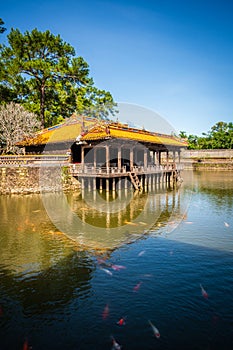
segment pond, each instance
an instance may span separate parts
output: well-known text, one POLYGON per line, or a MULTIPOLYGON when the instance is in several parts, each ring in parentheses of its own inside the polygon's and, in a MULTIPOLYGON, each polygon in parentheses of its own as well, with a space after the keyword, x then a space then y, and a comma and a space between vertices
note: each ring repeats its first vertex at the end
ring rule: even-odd
POLYGON ((173 189, 162 185, 152 192, 140 194, 125 190, 114 194, 95 192, 87 192, 0 196, 0 349, 72 349, 114 349, 114 340, 125 349, 232 349, 233 339, 233 215, 233 177, 231 172, 188 172, 183 173, 183 183, 173 189))

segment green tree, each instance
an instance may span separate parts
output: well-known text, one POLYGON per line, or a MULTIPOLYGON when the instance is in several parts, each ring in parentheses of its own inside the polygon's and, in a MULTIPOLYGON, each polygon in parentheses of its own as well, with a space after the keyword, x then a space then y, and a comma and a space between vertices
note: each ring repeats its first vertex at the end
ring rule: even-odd
POLYGON ((179 137, 183 139, 187 139, 187 133, 184 131, 180 131, 179 133, 179 137))
POLYGON ((4 33, 2 32, 6 31, 6 28, 3 27, 4 23, 5 24, 3 20, 2 19, 1 17, 0 19, 0 33, 4 33))
MULTIPOLYGON (((17 92, 17 101, 29 110, 34 112, 39 115, 43 127, 59 122, 61 118, 68 117, 76 110, 76 102, 81 88, 86 94, 85 98, 89 96, 89 91, 93 86, 93 80, 89 76, 89 69, 88 65, 82 57, 75 57, 75 51, 73 47, 61 39, 60 35, 55 36, 48 31, 42 32, 35 29, 31 32, 27 31, 23 34, 17 29, 12 29, 8 37, 9 47, 3 47, 0 58, 5 71, 2 86, 10 87, 13 95, 17 92)), ((101 96, 98 96, 98 88, 92 103, 96 108, 101 104, 101 96)), ((111 101, 110 93, 103 91, 106 100, 111 101)), ((114 107, 113 98, 108 107, 109 111, 114 107)), ((82 109, 78 108, 81 113, 82 109)))
POLYGON ((90 116, 101 119, 109 119, 110 114, 112 116, 117 112, 116 108, 117 104, 115 103, 111 94, 107 91, 98 89, 92 85, 88 85, 88 86, 81 88, 77 91, 76 106, 76 110, 78 114, 90 115, 90 116))
MULTIPOLYGON (((8 85, 5 80, 6 75, 5 70, 3 63, 3 62, 0 61, 0 82, 1 80, 0 89, 0 105, 2 101, 7 102, 12 101, 15 96, 13 95, 11 90, 10 90, 8 85)), ((2 26, 5 24, 1 17, 0 19, 0 34, 4 33, 6 30, 6 28, 2 26)), ((0 51, 3 47, 4 46, 0 44, 0 51)))
POLYGON ((210 135, 212 142, 212 148, 217 149, 223 149, 228 148, 228 124, 225 122, 220 121, 220 122, 217 123, 211 128, 210 135))
POLYGON ((3 62, 7 72, 21 79, 18 79, 18 88, 21 93, 22 104, 27 93, 31 98, 34 97, 37 103, 39 102, 40 119, 43 127, 45 124, 46 92, 50 85, 54 86, 57 81, 74 83, 75 84, 87 84, 89 80, 88 76, 89 72, 88 66, 82 57, 74 57, 75 53, 74 49, 68 44, 61 39, 59 35, 55 36, 48 31, 42 33, 35 28, 31 33, 27 31, 24 35, 17 29, 12 29, 8 36, 9 46, 2 49, 2 55, 3 62))
POLYGON ((188 136, 188 149, 197 149, 198 147, 198 136, 194 135, 193 136, 192 134, 188 136))
MULTIPOLYGON (((202 136, 199 137, 195 135, 189 135, 188 138, 188 148, 191 149, 232 149, 233 147, 233 123, 231 122, 228 123, 221 121, 215 124, 215 125, 211 127, 211 130, 206 133, 202 133, 202 136)), ((180 136, 187 134, 184 132, 180 132, 180 136)))

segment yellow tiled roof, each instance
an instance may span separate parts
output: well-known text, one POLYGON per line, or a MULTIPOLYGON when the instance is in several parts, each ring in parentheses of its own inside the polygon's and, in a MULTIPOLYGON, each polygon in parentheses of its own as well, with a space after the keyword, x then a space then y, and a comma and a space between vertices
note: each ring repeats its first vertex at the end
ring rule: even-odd
POLYGON ((50 143, 67 142, 74 142, 81 133, 82 131, 82 124, 84 121, 84 128, 86 131, 80 139, 84 141, 92 141, 103 140, 110 137, 111 138, 125 139, 148 143, 166 145, 181 147, 185 147, 187 144, 178 138, 173 136, 146 131, 141 129, 131 128, 126 124, 101 121, 92 118, 77 116, 79 117, 74 116, 69 119, 69 121, 43 130, 37 133, 34 138, 26 139, 18 144, 22 146, 41 145, 50 143))
MULTIPOLYGON (((82 127, 82 117, 78 117, 74 116, 69 119, 68 121, 43 130, 35 134, 35 136, 31 138, 26 139, 19 143, 19 145, 23 146, 38 145, 42 145, 50 143, 65 142, 70 142, 74 141, 80 135, 82 127)), ((97 120, 93 118, 84 118, 85 128, 89 128, 96 124, 97 120)))
POLYGON ((118 138, 134 140, 136 141, 149 143, 167 145, 185 147, 186 143, 178 138, 173 136, 151 132, 144 130, 133 128, 127 127, 129 126, 125 124, 115 123, 109 123, 104 126, 98 127, 95 126, 89 130, 89 132, 82 137, 82 140, 88 141, 104 139, 108 137, 114 138, 118 138))

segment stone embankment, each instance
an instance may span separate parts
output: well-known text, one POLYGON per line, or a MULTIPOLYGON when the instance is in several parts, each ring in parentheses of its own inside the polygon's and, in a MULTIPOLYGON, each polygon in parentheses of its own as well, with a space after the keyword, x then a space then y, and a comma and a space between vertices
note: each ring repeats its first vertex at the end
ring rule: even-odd
POLYGON ((233 170, 233 149, 231 150, 186 150, 182 152, 182 162, 184 165, 184 169, 201 170, 233 170))
POLYGON ((76 190, 80 188, 80 184, 75 178, 70 175, 69 168, 68 166, 49 166, 43 167, 13 166, 0 166, 0 194, 20 194, 48 192, 65 191, 72 190, 76 190))

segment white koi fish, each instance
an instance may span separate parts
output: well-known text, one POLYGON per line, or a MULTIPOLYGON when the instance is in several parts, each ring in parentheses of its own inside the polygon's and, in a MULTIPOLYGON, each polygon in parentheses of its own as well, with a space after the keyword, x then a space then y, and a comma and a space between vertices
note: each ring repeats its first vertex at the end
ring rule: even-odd
POLYGON ((201 293, 202 291, 202 296, 207 299, 208 298, 208 294, 205 290, 201 284, 200 283, 201 293))
POLYGON ((101 268, 103 267, 99 268, 109 275, 112 276, 112 272, 109 270, 105 268, 101 268))
POLYGON ((121 345, 118 343, 117 342, 113 336, 111 337, 112 339, 112 350, 121 350, 121 345))
POLYGON ((148 321, 151 327, 156 338, 159 339, 160 337, 160 332, 159 331, 153 324, 149 319, 148 321))
POLYGON ((145 255, 145 250, 143 250, 139 252, 138 255, 139 257, 143 255, 144 253, 145 255))

